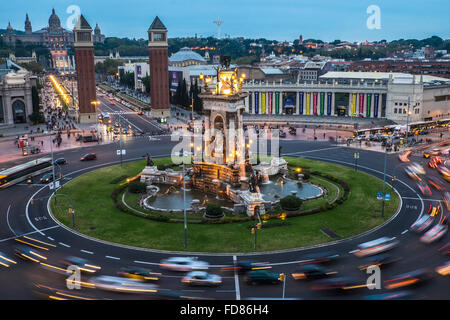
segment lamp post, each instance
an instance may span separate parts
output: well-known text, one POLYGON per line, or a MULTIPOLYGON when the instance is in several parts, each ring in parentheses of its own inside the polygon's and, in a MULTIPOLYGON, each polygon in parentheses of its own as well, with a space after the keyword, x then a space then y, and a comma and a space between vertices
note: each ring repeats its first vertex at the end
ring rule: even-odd
POLYGON ((383 193, 382 204, 382 208, 381 212, 382 218, 384 218, 385 200, 385 193, 386 175, 387 157, 387 149, 389 142, 390 144, 390 139, 388 139, 386 140, 385 151, 384 164, 383 183, 383 193))
POLYGON ((185 166, 183 162, 182 165, 182 170, 183 188, 183 200, 184 218, 184 247, 186 250, 188 246, 187 239, 187 228, 186 209, 186 201, 185 174, 185 166))

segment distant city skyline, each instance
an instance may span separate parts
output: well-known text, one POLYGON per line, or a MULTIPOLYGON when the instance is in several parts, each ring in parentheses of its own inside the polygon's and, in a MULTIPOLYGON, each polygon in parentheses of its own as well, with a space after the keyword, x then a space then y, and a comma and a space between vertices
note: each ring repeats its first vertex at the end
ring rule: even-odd
POLYGON ((343 2, 332 0, 318 0, 313 3, 302 0, 249 0, 245 1, 229 0, 225 3, 217 1, 195 0, 187 2, 183 0, 167 0, 163 1, 145 0, 99 0, 95 1, 83 0, 43 0, 38 1, 18 0, 3 3, 0 13, 1 29, 6 29, 9 21, 15 30, 24 30, 25 14, 28 13, 34 31, 46 27, 53 7, 61 21, 62 26, 67 28, 67 23, 73 13, 66 10, 71 6, 78 6, 93 28, 97 22, 106 37, 147 39, 147 29, 157 14, 168 29, 168 38, 183 37, 217 37, 217 26, 212 22, 219 18, 224 21, 220 31, 222 39, 229 36, 233 38, 238 37, 257 39, 261 38, 280 41, 294 41, 302 34, 304 39, 318 39, 329 42, 337 39, 350 42, 408 39, 423 39, 435 35, 445 39, 450 39, 450 24, 447 14, 450 10, 450 2, 434 0, 423 1, 415 0, 376 0, 355 0, 343 2), (366 21, 371 20, 372 12, 367 13, 368 6, 376 5, 380 10, 380 29, 369 29, 366 21))

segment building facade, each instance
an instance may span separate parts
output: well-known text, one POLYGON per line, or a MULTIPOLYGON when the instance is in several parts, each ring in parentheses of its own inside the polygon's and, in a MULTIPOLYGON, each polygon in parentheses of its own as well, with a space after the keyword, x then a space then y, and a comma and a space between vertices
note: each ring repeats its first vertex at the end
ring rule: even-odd
POLYGON ((0 129, 14 126, 16 124, 29 122, 29 115, 31 115, 33 111, 32 94, 32 86, 36 84, 36 78, 30 76, 30 73, 23 69, 14 72, 13 70, 7 70, 8 73, 3 73, 6 69, 0 71, 0 129))
POLYGON ((449 114, 450 108, 450 82, 446 79, 427 76, 415 76, 407 74, 350 72, 328 72, 316 82, 310 81, 291 83, 284 82, 248 81, 243 86, 243 90, 250 94, 245 100, 246 112, 250 114, 273 114, 371 118, 385 118, 401 124, 414 121, 435 120, 438 114, 442 118, 449 114))

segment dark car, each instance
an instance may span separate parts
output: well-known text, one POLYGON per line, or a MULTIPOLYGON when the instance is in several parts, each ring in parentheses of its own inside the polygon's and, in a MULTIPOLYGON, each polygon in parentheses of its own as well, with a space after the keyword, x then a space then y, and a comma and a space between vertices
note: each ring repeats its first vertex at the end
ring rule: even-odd
POLYGON ((303 257, 303 261, 299 263, 301 264, 300 265, 308 264, 329 263, 339 259, 340 256, 338 252, 334 251, 324 251, 326 252, 321 252, 308 254, 303 257))
POLYGON ((62 158, 58 158, 54 160, 54 163, 58 165, 63 165, 67 164, 67 163, 66 159, 62 158))
POLYGON ((286 137, 286 133, 284 131, 280 130, 279 133, 279 137, 284 138, 286 137))
POLYGON ((68 257, 64 259, 65 260, 60 261, 61 265, 67 268, 70 266, 77 266, 80 270, 82 272, 91 274, 95 273, 101 269, 101 267, 94 265, 89 261, 85 259, 77 257, 71 256, 68 257))
POLYGON ((386 289, 395 289, 404 287, 409 286, 413 286, 421 284, 431 279, 433 275, 432 271, 428 269, 418 269, 413 271, 395 276, 391 279, 384 281, 386 289))
POLYGON ((362 264, 357 267, 361 270, 365 270, 371 266, 376 266, 381 267, 395 262, 401 260, 401 258, 392 256, 393 255, 385 254, 378 254, 376 255, 364 258, 362 264))
POLYGON ((53 181, 53 175, 52 173, 49 173, 45 174, 41 177, 40 182, 43 183, 48 183, 52 181, 53 181))
POLYGON ((250 271, 247 275, 245 279, 246 283, 251 284, 261 283, 265 283, 276 284, 281 282, 280 274, 267 271, 268 270, 253 270, 255 271, 250 271))
POLYGON ((362 281, 356 279, 351 277, 343 276, 341 277, 331 277, 315 281, 311 287, 312 290, 329 291, 337 291, 355 289, 363 287, 362 285, 362 281))
POLYGON ((316 279, 325 278, 332 275, 336 274, 338 272, 332 271, 320 265, 312 264, 306 264, 308 265, 303 265, 298 267, 291 275, 296 280, 300 280, 307 279, 305 280, 316 279))
POLYGON ((268 269, 272 267, 269 265, 252 261, 248 260, 243 260, 245 261, 239 261, 234 264, 234 266, 226 267, 222 267, 221 270, 224 271, 232 271, 236 270, 241 274, 245 273, 249 271, 255 270, 268 269))
POLYGON ((97 158, 95 153, 89 153, 84 155, 83 155, 80 160, 82 161, 95 160, 97 158))

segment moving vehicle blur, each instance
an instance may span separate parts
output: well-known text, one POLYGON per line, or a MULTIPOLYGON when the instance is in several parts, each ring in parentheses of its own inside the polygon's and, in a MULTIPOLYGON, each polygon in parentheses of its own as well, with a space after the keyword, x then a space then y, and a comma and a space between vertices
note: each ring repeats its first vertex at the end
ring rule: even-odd
POLYGON ((422 180, 417 183, 417 185, 419 189, 422 194, 422 195, 427 196, 431 196, 432 194, 432 192, 430 188, 426 182, 422 180))
POLYGON ((435 268, 435 271, 439 274, 443 276, 446 276, 450 274, 450 261, 446 261, 444 264, 435 268))
POLYGON ((171 258, 161 260, 159 267, 163 269, 167 269, 175 271, 191 271, 195 270, 208 269, 209 265, 207 262, 197 260, 197 257, 169 257, 171 258))
POLYGON ((414 222, 409 229, 414 232, 419 233, 426 231, 427 229, 431 227, 434 220, 431 216, 425 215, 423 215, 423 216, 414 222))
POLYGON ((70 266, 77 266, 80 270, 81 271, 87 273, 95 273, 101 269, 101 267, 95 265, 89 261, 85 259, 78 257, 72 256, 70 256, 60 261, 61 265, 67 268, 70 266))
POLYGON ((431 279, 433 276, 431 271, 427 269, 419 269, 410 272, 394 276, 392 279, 386 280, 384 281, 386 289, 394 289, 422 284, 431 279))
POLYGON ((308 254, 303 257, 303 261, 299 263, 300 265, 307 264, 328 263, 338 260, 340 258, 340 254, 338 252, 334 251, 324 251, 326 252, 321 252, 308 254))
POLYGON ((363 263, 357 267, 361 270, 367 270, 370 266, 374 266, 375 265, 379 267, 385 266, 398 261, 402 259, 400 257, 396 257, 388 254, 382 253, 383 254, 378 254, 373 256, 367 257, 363 259, 363 263))
POLYGON ((386 237, 383 237, 367 242, 358 245, 357 249, 353 252, 355 256, 360 257, 364 257, 373 255, 387 251, 392 249, 398 245, 399 241, 395 237, 391 238, 386 237))
POLYGON ((84 155, 83 155, 80 160, 82 161, 95 160, 97 158, 95 153, 88 153, 84 155))
POLYGON ((421 242, 427 243, 431 243, 437 241, 442 238, 445 234, 449 228, 445 225, 439 224, 437 224, 423 235, 420 239, 421 242))
POLYGON ((253 270, 255 271, 250 271, 245 278, 246 283, 249 284, 265 283, 276 284, 281 282, 281 279, 280 274, 267 271, 268 270, 253 270))
POLYGON ((103 276, 92 277, 89 281, 96 288, 104 290, 128 293, 152 293, 157 292, 158 285, 144 283, 140 281, 132 279, 127 279, 120 277, 101 275, 103 276))
POLYGON ((188 285, 212 286, 217 286, 221 284, 222 283, 222 279, 219 275, 211 274, 207 272, 203 271, 194 271, 190 272, 182 278, 181 282, 188 285))
POLYGON ((14 250, 15 255, 22 259, 39 263, 42 261, 44 261, 48 259, 37 252, 36 250, 28 246, 24 245, 17 245, 14 250))
POLYGON ((124 267, 117 274, 123 277, 142 281, 146 282, 147 281, 155 281, 159 280, 160 273, 155 273, 150 270, 144 268, 136 267, 124 267))
POLYGON ((332 271, 320 265, 312 264, 305 264, 307 265, 302 265, 298 267, 297 268, 291 275, 296 280, 301 280, 305 279, 307 280, 324 278, 333 275, 337 273, 336 271, 332 271))

